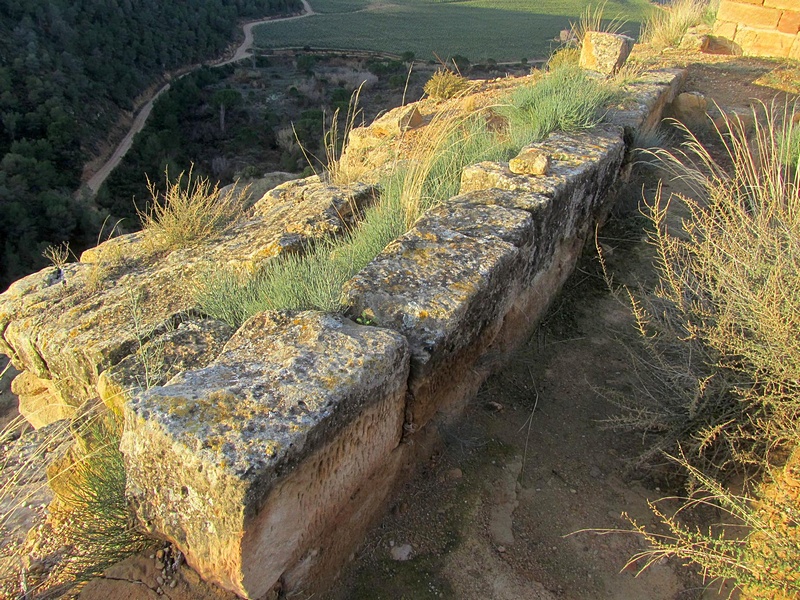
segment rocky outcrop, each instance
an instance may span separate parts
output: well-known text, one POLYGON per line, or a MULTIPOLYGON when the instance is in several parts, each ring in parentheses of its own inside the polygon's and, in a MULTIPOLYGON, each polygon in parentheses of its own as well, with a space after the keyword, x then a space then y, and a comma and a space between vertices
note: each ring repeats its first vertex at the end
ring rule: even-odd
MULTIPOLYGON (((314 241, 343 233, 353 224, 356 213, 374 200, 376 189, 364 183, 340 189, 320 182, 317 176, 284 184, 265 194, 238 224, 217 238, 196 247, 175 250, 166 254, 154 254, 139 232, 113 239, 83 254, 80 262, 46 269, 16 282, 0 298, 0 350, 28 372, 17 386, 24 405, 41 405, 43 389, 60 403, 74 408, 99 395, 113 405, 116 394, 157 384, 185 368, 206 363, 230 333, 221 324, 198 318, 192 290, 201 276, 224 265, 242 272, 251 272, 268 259, 286 252, 300 252, 314 241), (201 349, 187 332, 201 329, 208 338, 201 349), (41 380, 35 386, 31 375, 41 380)), ((40 426, 66 415, 67 407, 35 421, 40 426)), ((47 412, 37 408, 39 416, 47 412)))
MULTIPOLYGON (((113 240, 87 253, 79 263, 42 271, 18 282, 0 297, 1 347, 23 371, 17 386, 33 399, 59 398, 71 408, 98 397, 124 417, 122 445, 128 478, 127 495, 141 525, 153 535, 174 543, 202 577, 244 597, 257 598, 274 591, 311 593, 324 587, 383 508, 410 465, 436 439, 437 424, 457 413, 485 379, 531 331, 570 273, 587 239, 610 210, 609 192, 624 160, 626 141, 636 129, 654 124, 680 85, 680 72, 649 73, 629 86, 630 98, 610 111, 603 126, 581 134, 557 133, 524 149, 523 157, 547 156, 548 168, 538 175, 504 162, 484 162, 463 169, 460 193, 427 213, 344 286, 347 316, 305 312, 266 312, 253 316, 238 330, 198 313, 190 289, 203 272, 223 264, 238 272, 253 272, 266 260, 284 252, 302 252, 319 240, 345 232, 379 190, 366 183, 336 189, 315 177, 284 184, 260 197, 236 226, 198 247, 153 256, 139 234, 113 240)), ((394 160, 413 136, 425 137, 434 105, 425 103, 388 114, 371 127, 350 133, 352 166, 366 156, 374 173, 382 156, 394 160)), ((438 110, 462 110, 490 104, 511 83, 478 86, 479 96, 439 105, 438 110)))

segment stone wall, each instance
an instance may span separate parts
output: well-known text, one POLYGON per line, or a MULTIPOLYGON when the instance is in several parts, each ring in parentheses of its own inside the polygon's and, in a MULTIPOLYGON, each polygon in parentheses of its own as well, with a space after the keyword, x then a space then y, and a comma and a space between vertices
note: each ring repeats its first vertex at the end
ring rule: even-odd
POLYGON ((713 31, 715 35, 732 40, 745 55, 784 58, 800 60, 800 0, 721 0, 713 31))
MULTIPOLYGON (((556 133, 528 148, 551 158, 548 175, 518 175, 504 162, 476 164, 464 170, 459 194, 428 213, 345 285, 346 316, 308 312, 266 312, 254 316, 237 331, 198 312, 189 289, 198 273, 223 263, 245 272, 283 251, 301 252, 316 239, 342 233, 377 191, 366 183, 337 189, 313 178, 283 184, 256 200, 244 223, 208 245, 154 256, 143 251, 139 234, 118 238, 84 254, 80 262, 36 273, 14 284, 0 299, 1 348, 23 372, 19 377, 20 402, 40 425, 65 416, 97 398, 125 417, 122 444, 128 478, 127 495, 143 529, 176 545, 202 577, 246 598, 258 598, 278 588, 287 594, 324 588, 384 509, 419 457, 437 441, 437 425, 459 412, 481 384, 532 331, 572 270, 588 237, 611 209, 609 191, 615 184, 634 130, 655 124, 682 84, 683 72, 662 71, 645 74, 629 86, 630 100, 608 114, 604 125, 583 134, 556 133)), ((404 107, 354 135, 360 152, 376 156, 377 146, 409 126, 404 107)), ((419 104, 418 135, 422 135, 437 106, 419 104)))

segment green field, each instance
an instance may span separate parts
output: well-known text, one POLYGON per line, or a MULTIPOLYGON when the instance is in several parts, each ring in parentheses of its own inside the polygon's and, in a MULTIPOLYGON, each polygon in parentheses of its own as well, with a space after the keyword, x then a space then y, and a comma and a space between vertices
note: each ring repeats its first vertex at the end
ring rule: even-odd
MULTIPOLYGON (((557 45, 553 39, 573 21, 577 21, 581 13, 589 3, 584 0, 310 0, 311 5, 318 14, 294 21, 269 23, 255 29, 255 44, 262 48, 303 47, 369 50, 395 53, 414 52, 418 59, 427 60, 459 54, 475 62, 491 58, 498 61, 513 61, 546 58, 557 45)), ((620 16, 628 20, 622 30, 634 36, 651 6, 648 0, 616 0, 607 2, 604 15, 609 18, 620 16)))

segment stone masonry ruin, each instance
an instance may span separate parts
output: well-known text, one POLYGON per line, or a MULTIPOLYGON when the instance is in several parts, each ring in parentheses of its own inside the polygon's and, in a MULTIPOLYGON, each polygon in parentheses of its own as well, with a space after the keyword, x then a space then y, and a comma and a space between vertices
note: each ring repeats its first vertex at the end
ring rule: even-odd
MULTIPOLYGON (((192 278, 214 264, 251 272, 268 259, 283 252, 301 252, 316 240, 342 234, 379 191, 369 182, 336 189, 314 177, 285 183, 257 199, 241 225, 203 246, 147 258, 140 234, 123 235, 84 253, 79 262, 46 269, 17 281, 0 298, 0 348, 22 372, 14 382, 22 413, 36 428, 73 415, 86 403, 101 401, 125 417, 122 445, 128 480, 126 494, 143 529, 176 545, 201 577, 245 598, 260 598, 278 586, 286 593, 324 588, 383 511, 418 459, 437 440, 437 423, 456 415, 484 381, 530 333, 571 272, 586 241, 611 208, 610 190, 617 180, 633 131, 657 124, 683 82, 683 71, 647 72, 629 85, 630 99, 594 130, 578 134, 555 133, 529 148, 551 157, 548 175, 517 175, 504 163, 483 162, 464 169, 459 194, 429 212, 347 283, 344 292, 348 307, 346 316, 313 312, 265 312, 250 318, 238 331, 199 312, 191 297, 192 278), (142 356, 156 357, 157 365, 143 364, 142 356), (370 325, 354 322, 367 313, 370 325)), ((423 132, 437 107, 426 100, 415 105, 411 124, 407 106, 390 112, 369 127, 352 132, 350 152, 376 156, 409 127, 423 132)))

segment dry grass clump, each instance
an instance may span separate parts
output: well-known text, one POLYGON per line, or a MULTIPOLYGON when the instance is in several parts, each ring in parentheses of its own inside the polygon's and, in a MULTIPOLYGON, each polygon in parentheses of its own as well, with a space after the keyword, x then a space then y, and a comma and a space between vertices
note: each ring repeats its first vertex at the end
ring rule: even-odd
POLYGON ((122 455, 119 450, 121 424, 117 418, 101 406, 84 412, 70 422, 61 421, 48 428, 45 434, 38 437, 10 478, 4 478, 0 499, 8 509, 0 517, 0 525, 5 524, 14 512, 34 498, 42 487, 48 485, 55 494, 45 521, 29 533, 27 541, 18 551, 21 560, 18 578, 26 597, 57 596, 103 572, 106 568, 144 547, 149 541, 136 530, 124 496, 126 479, 122 455), (46 465, 47 481, 41 474, 46 465))
POLYGON ((631 297, 642 345, 632 353, 641 381, 638 397, 626 399, 627 412, 616 423, 652 433, 656 438, 650 458, 669 450, 681 452, 679 461, 703 495, 695 495, 680 512, 696 505, 714 505, 735 518, 733 523, 704 531, 684 525, 678 514, 670 515, 654 506, 655 515, 670 529, 670 535, 659 535, 637 526, 654 548, 633 558, 646 558, 649 564, 663 556, 675 556, 698 565, 706 577, 732 579, 748 598, 796 598, 800 592, 799 486, 797 477, 800 470, 800 319, 800 171, 790 159, 795 111, 763 106, 755 114, 755 131, 748 136, 737 118, 728 119, 719 134, 727 155, 721 163, 691 135, 682 154, 659 153, 666 167, 693 189, 692 196, 675 195, 665 200, 660 192, 650 210, 659 282, 654 292, 631 297), (715 480, 733 466, 763 480, 743 496, 733 495, 715 480), (682 204, 688 215, 680 225, 670 218, 670 202, 682 204))
POLYGON ((152 201, 147 209, 137 212, 142 222, 145 238, 156 250, 171 250, 188 247, 202 242, 221 232, 235 222, 245 208, 249 186, 241 187, 235 184, 226 194, 220 194, 218 184, 212 186, 208 178, 195 177, 191 168, 188 173, 182 172, 173 182, 166 172, 166 190, 161 194, 153 182, 147 180, 152 201))
POLYGON ((624 18, 617 16, 609 20, 603 18, 606 2, 603 2, 595 6, 588 4, 580 16, 579 20, 570 24, 571 37, 575 40, 578 50, 582 47, 584 38, 588 32, 592 31, 596 32, 619 33, 626 22, 624 18))
POLYGON ((458 97, 467 93, 470 88, 470 84, 468 80, 459 74, 453 72, 448 69, 440 69, 435 72, 424 86, 424 92, 430 97, 437 100, 444 100, 458 97))
POLYGON ((700 24, 710 18, 709 14, 713 15, 716 11, 713 0, 673 0, 668 4, 662 7, 657 5, 648 19, 644 24, 640 36, 642 42, 651 45, 656 51, 679 46, 690 27, 700 24))

